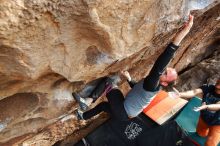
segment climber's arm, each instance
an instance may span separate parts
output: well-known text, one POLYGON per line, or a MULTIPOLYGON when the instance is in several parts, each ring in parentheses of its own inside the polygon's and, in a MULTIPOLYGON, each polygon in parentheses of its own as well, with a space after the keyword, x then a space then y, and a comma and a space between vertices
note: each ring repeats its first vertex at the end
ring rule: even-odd
POLYGON ((206 105, 205 102, 202 106, 196 107, 193 109, 196 111, 206 110, 213 111, 219 111, 220 109, 220 102, 215 103, 217 104, 212 104, 206 105))
POLYGON ((179 97, 186 99, 191 99, 191 98, 200 94, 203 94, 203 92, 201 88, 196 88, 198 89, 195 89, 183 92, 179 92, 179 97))
POLYGON ((170 43, 163 53, 159 56, 151 70, 148 76, 145 78, 144 83, 144 89, 148 91, 154 91, 158 86, 159 82, 159 78, 162 74, 172 58, 173 58, 174 54, 178 47, 178 46, 185 36, 187 35, 193 24, 193 17, 191 14, 189 17, 189 21, 186 23, 184 25, 182 30, 176 34, 172 43, 170 43))

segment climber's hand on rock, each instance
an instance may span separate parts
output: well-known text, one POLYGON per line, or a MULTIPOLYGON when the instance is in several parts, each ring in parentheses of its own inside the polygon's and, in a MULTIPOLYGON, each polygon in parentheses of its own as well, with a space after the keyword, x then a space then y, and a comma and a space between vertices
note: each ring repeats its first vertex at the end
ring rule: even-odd
POLYGON ((174 38, 173 43, 175 45, 179 46, 180 43, 183 39, 189 32, 192 26, 193 26, 193 22, 194 16, 190 15, 189 16, 189 20, 183 25, 182 29, 178 32, 174 38))
POLYGON ((121 74, 129 81, 131 81, 131 77, 128 71, 121 71, 121 74))

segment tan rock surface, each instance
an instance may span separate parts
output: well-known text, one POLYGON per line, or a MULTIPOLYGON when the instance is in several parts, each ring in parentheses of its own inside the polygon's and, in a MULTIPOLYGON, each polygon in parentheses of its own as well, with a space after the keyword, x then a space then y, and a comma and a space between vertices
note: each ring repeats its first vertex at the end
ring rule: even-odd
POLYGON ((177 86, 180 91, 184 91, 197 88, 201 86, 203 84, 215 84, 216 80, 219 79, 220 63, 220 47, 218 44, 217 49, 217 50, 212 57, 205 60, 197 64, 192 68, 191 69, 186 71, 182 74, 180 76, 177 86))
MULTIPOLYGON (((85 123, 78 123, 75 118, 72 112, 77 106, 71 95, 72 91, 79 90, 89 81, 122 69, 129 69, 135 79, 140 79, 148 72, 156 58, 160 53, 168 42, 172 39, 172 35, 182 23, 182 18, 187 14, 190 9, 195 9, 193 2, 197 2, 197 0, 182 0, 178 1, 172 0, 157 0, 153 1, 147 0, 116 0, 112 1, 96 0, 92 1, 88 0, 15 0, 11 1, 5 0, 0 0, 0 145, 17 145, 21 143, 25 145, 51 145, 85 125, 85 123), (63 117, 69 117, 69 119, 62 121, 63 117)), ((219 46, 219 11, 220 9, 219 0, 205 9, 195 12, 195 25, 191 33, 184 41, 171 65, 176 67, 180 71, 195 65, 203 59, 212 54, 217 49, 209 46, 219 46)), ((214 1, 210 1, 205 4, 201 4, 202 9, 203 7, 214 1)))
POLYGON ((173 0, 168 3, 164 0, 159 3, 156 1, 125 1, 121 0, 109 1, 64 1, 55 0, 51 1, 41 1, 37 0, 31 1, 18 0, 13 2, 5 0, 1 0, 1 10, 2 8, 0 23, 1 21, 1 54, 3 62, 1 62, 1 73, 15 79, 37 79, 46 72, 54 72, 59 74, 71 81, 83 80, 88 79, 104 69, 113 62, 124 58, 140 50, 148 44, 150 44, 150 40, 157 34, 172 29, 171 22, 177 22, 183 15, 183 11, 181 11, 182 1, 177 2, 173 0), (176 4, 174 7, 168 7, 170 3, 176 4), (11 65, 3 65, 6 62, 11 65), (168 23, 170 24, 168 28, 168 23))

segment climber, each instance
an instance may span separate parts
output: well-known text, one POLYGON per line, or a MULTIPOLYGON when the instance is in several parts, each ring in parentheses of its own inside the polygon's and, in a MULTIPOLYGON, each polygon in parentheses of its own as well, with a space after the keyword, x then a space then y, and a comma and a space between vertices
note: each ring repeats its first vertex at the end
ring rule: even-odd
POLYGON ((163 53, 159 56, 151 70, 148 76, 137 83, 128 93, 125 98, 120 90, 116 88, 118 86, 113 83, 112 88, 106 95, 108 102, 103 102, 99 104, 94 108, 90 110, 83 113, 79 110, 76 110, 76 113, 79 119, 83 119, 86 120, 98 114, 103 111, 110 113, 112 117, 122 121, 126 121, 130 119, 139 115, 142 111, 150 102, 158 91, 160 90, 160 86, 166 86, 173 82, 177 79, 177 74, 174 68, 166 68, 170 61, 173 57, 180 43, 190 30, 193 24, 193 17, 194 16, 190 15, 188 20, 182 28, 175 36, 173 40, 166 48, 163 53))
POLYGON ((201 113, 198 124, 197 125, 197 132, 199 136, 206 137, 207 135, 207 139, 205 143, 205 146, 217 146, 220 141, 220 78, 219 78, 216 83, 215 85, 204 85, 197 89, 192 90, 183 92, 179 92, 178 90, 175 90, 178 95, 182 98, 186 99, 190 99, 195 96, 201 94, 202 94, 202 105, 199 107, 195 107, 194 110, 197 111, 201 111, 201 113))

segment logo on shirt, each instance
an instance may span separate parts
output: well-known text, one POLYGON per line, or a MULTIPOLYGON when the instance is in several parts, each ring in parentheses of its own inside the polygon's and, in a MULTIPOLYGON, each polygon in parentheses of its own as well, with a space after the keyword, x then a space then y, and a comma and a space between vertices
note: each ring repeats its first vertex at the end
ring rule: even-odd
POLYGON ((141 132, 142 130, 142 128, 140 127, 141 126, 136 123, 131 122, 128 126, 127 124, 127 126, 124 133, 125 133, 128 139, 131 140, 135 139, 141 132))

